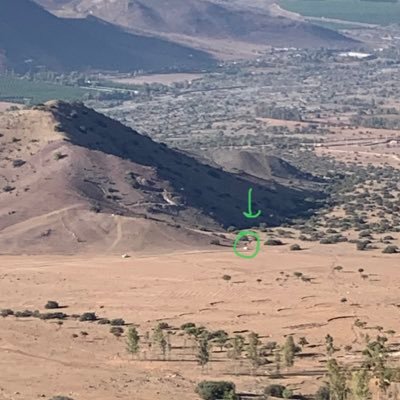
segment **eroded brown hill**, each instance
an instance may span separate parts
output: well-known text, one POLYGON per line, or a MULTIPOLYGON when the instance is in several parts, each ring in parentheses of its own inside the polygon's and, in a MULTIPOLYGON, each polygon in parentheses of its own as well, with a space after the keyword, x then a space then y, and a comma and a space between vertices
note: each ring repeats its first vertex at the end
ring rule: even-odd
POLYGON ((283 186, 273 181, 250 177, 242 177, 200 162, 186 154, 168 148, 83 105, 60 102, 50 102, 34 109, 11 111, 0 114, 1 151, 0 156, 0 252, 49 251, 76 252, 83 249, 116 251, 187 246, 210 243, 210 237, 199 233, 198 228, 216 229, 232 225, 241 227, 250 225, 241 213, 246 207, 247 189, 253 186, 256 206, 264 211, 257 223, 277 224, 288 218, 309 212, 314 205, 304 200, 311 193, 283 186))

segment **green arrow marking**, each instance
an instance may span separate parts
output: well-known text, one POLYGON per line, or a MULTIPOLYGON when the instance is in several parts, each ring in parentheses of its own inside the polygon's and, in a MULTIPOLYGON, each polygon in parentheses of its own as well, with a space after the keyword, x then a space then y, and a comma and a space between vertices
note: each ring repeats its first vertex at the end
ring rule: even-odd
POLYGON ((253 214, 252 209, 252 188, 249 188, 248 193, 248 208, 247 212, 243 212, 243 214, 246 218, 253 219, 258 217, 261 215, 261 211, 259 209, 256 214, 253 214))

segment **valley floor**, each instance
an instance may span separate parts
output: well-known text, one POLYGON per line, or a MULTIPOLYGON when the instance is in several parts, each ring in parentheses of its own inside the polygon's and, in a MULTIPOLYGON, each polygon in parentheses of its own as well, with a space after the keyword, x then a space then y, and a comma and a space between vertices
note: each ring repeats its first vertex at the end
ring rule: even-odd
MULTIPOLYGON (((384 255, 378 250, 357 253, 352 244, 325 245, 310 243, 304 251, 290 252, 288 246, 264 247, 255 259, 246 260, 236 257, 232 250, 176 253, 159 256, 135 256, 125 259, 114 257, 0 256, 0 309, 45 311, 44 306, 48 300, 58 301, 68 315, 93 311, 99 317, 124 319, 127 324, 134 323, 143 339, 161 320, 172 326, 171 349, 166 361, 153 350, 143 346, 138 360, 132 358, 126 352, 125 333, 120 339, 110 334, 110 326, 69 318, 60 323, 32 318, 0 317, 0 399, 31 399, 64 395, 76 399, 95 400, 133 399, 137 400, 172 399, 193 400, 195 384, 204 379, 223 379, 235 382, 239 392, 259 394, 267 384, 283 382, 302 394, 313 393, 322 384, 325 365, 325 336, 329 333, 341 349, 336 356, 340 361, 354 362, 364 345, 363 336, 366 332, 373 338, 380 330, 400 332, 398 288, 400 284, 397 255, 384 255), (213 330, 224 329, 232 336, 239 332, 245 336, 252 331, 257 332, 264 343, 272 341, 283 342, 286 335, 293 334, 297 342, 300 337, 306 337, 308 342, 292 368, 282 370, 282 380, 270 378, 272 367, 262 367, 253 372, 245 359, 239 364, 227 358, 227 353, 214 346, 211 361, 203 372, 197 364, 191 343, 175 328, 192 321, 213 330), (355 325, 357 318, 365 323, 364 332, 355 325), (352 350, 343 350, 343 345, 352 345, 352 350), (302 280, 295 271, 310 279, 302 280), (231 279, 222 279, 227 274, 231 279)), ((399 341, 399 333, 392 333, 391 342, 399 341)))

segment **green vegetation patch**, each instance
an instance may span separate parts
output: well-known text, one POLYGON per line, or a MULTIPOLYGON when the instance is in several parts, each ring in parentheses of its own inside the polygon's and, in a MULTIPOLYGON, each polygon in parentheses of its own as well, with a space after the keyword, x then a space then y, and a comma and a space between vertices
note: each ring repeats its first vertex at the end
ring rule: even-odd
POLYGON ((305 16, 316 17, 320 17, 367 23, 385 25, 398 22, 400 18, 400 2, 391 0, 281 0, 280 5, 287 10, 295 12, 305 16))
POLYGON ((7 76, 0 76, 0 101, 8 101, 29 104, 35 104, 45 102, 54 99, 66 100, 66 101, 82 99, 87 91, 77 87, 73 87, 55 84, 39 81, 32 81, 25 79, 7 76))

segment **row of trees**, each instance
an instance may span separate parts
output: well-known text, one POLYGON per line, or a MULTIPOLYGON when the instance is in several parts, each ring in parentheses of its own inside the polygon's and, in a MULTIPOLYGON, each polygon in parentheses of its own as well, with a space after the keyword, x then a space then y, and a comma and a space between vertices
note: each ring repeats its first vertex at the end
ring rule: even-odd
MULTIPOLYGON (((387 343, 388 339, 384 336, 377 336, 376 340, 370 340, 367 334, 365 348, 362 352, 362 362, 351 366, 346 366, 340 363, 334 356, 338 350, 331 335, 327 335, 325 339, 325 348, 327 357, 326 368, 326 382, 315 395, 315 400, 366 400, 374 398, 370 383, 376 382, 377 399, 388 394, 393 382, 400 382, 400 368, 391 366, 390 353, 387 343)), ((287 336, 284 344, 280 346, 274 342, 263 344, 258 334, 253 332, 245 337, 241 335, 230 336, 223 330, 211 332, 192 323, 188 323, 181 327, 185 334, 193 341, 192 346, 194 358, 202 370, 212 361, 211 357, 214 345, 221 351, 226 350, 226 354, 229 359, 235 362, 235 374, 239 373, 236 367, 241 367, 245 360, 249 363, 253 374, 260 366, 268 364, 273 366, 270 375, 273 379, 282 377, 281 368, 289 369, 294 366, 296 356, 308 343, 305 338, 301 338, 296 345, 293 336, 287 336), (273 355, 273 361, 269 358, 273 355)), ((164 361, 173 348, 170 341, 171 333, 166 324, 161 323, 154 328, 151 335, 146 333, 142 338, 135 327, 129 327, 126 338, 126 348, 133 358, 140 359, 142 354, 146 354, 148 347, 156 348, 164 361)), ((291 390, 277 385, 271 385, 282 388, 280 397, 291 398, 292 394, 291 390)), ((229 398, 237 398, 233 391, 229 390, 229 398)), ((209 385, 207 383, 206 387, 208 392, 209 385)))
MULTIPOLYGON (((271 342, 263 344, 258 334, 252 332, 245 337, 242 335, 237 335, 230 337, 224 330, 219 330, 210 332, 203 327, 198 327, 192 323, 188 323, 181 327, 185 334, 190 340, 192 344, 190 347, 193 352, 194 357, 198 364, 203 368, 211 361, 211 356, 213 351, 213 347, 218 347, 220 352, 226 351, 227 358, 233 361, 237 361, 240 367, 243 365, 243 361, 247 360, 254 373, 260 366, 272 363, 268 359, 268 357, 274 356, 275 373, 279 375, 282 367, 291 368, 294 364, 296 354, 301 351, 301 347, 294 342, 293 336, 288 336, 284 344, 280 346, 275 342, 271 342)), ((136 327, 130 327, 127 333, 126 340, 126 349, 135 359, 139 359, 143 356, 147 360, 147 354, 150 349, 157 352, 165 360, 171 353, 173 349, 171 341, 172 332, 167 325, 160 323, 153 330, 151 335, 148 333, 141 337, 136 327)), ((298 342, 303 345, 308 343, 304 337, 298 342)), ((184 347, 186 347, 186 338, 184 341, 184 347)))

